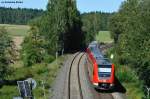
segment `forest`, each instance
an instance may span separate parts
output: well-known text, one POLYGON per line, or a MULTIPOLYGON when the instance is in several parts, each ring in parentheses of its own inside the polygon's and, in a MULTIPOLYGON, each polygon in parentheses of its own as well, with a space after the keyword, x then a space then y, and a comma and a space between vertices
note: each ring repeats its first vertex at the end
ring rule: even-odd
POLYGON ((28 21, 33 19, 37 17, 42 15, 44 12, 43 10, 34 9, 20 8, 8 8, 0 7, 0 24, 19 24, 24 25, 28 23, 28 21))
POLYGON ((114 48, 116 56, 116 59, 117 63, 131 67, 135 72, 136 75, 138 75, 140 81, 142 81, 143 89, 150 87, 150 60, 149 62, 150 56, 150 27, 149 29, 150 23, 150 1, 148 0, 128 0, 123 3, 118 12, 113 15, 110 20, 109 28, 111 32, 112 38, 114 38, 115 44, 115 48, 114 48))
POLYGON ((113 14, 114 13, 106 13, 102 12, 98 11, 100 12, 96 11, 98 12, 93 12, 85 13, 81 14, 81 19, 83 24, 82 29, 82 30, 86 32, 85 35, 85 40, 86 44, 88 44, 95 39, 95 34, 96 36, 98 32, 101 31, 107 31, 108 29, 109 20, 110 18, 113 14))

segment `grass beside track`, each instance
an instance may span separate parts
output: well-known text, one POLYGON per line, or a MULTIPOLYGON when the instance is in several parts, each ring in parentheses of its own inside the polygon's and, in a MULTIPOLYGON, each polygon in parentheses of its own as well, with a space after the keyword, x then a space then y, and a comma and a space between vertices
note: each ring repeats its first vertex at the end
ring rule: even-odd
POLYGON ((25 25, 16 25, 4 24, 0 24, 0 26, 4 26, 7 30, 10 36, 26 36, 27 35, 30 28, 29 26, 25 25))
POLYGON ((138 79, 137 75, 134 74, 136 74, 129 66, 119 65, 117 66, 116 67, 116 75, 119 80, 126 89, 126 91, 127 99, 142 99, 143 96, 144 98, 144 94, 142 90, 142 82, 138 79))
POLYGON ((115 65, 115 74, 118 80, 119 80, 126 90, 126 93, 125 93, 127 97, 127 99, 143 99, 144 95, 144 93, 142 87, 142 81, 138 79, 138 77, 135 71, 128 65, 123 65, 119 64, 117 60, 118 58, 116 54, 114 53, 114 49, 112 48, 107 51, 107 55, 110 56, 113 52, 114 56, 114 59, 112 61, 115 65))
POLYGON ((111 40, 110 32, 108 31, 101 31, 95 36, 97 37, 95 37, 98 42, 102 42, 107 43, 113 42, 112 38, 111 40))
MULTIPOLYGON (((10 75, 9 75, 7 79, 12 80, 23 78, 27 76, 31 76, 32 78, 36 80, 37 84, 37 86, 33 91, 34 97, 37 99, 44 99, 44 91, 46 95, 46 99, 51 98, 49 97, 53 94, 51 92, 50 94, 50 89, 52 86, 53 82, 55 79, 57 75, 59 69, 63 64, 64 61, 68 55, 65 55, 58 58, 58 59, 53 62, 49 64, 43 64, 45 63, 39 64, 37 64, 30 67, 24 67, 22 63, 23 62, 18 62, 14 64, 11 66, 13 70, 13 73, 10 75), (42 81, 44 81, 45 90, 43 90, 43 86, 42 81)), ((19 92, 17 88, 17 84, 16 86, 10 86, 6 85, 8 86, 2 86, 4 87, 0 88, 0 99, 11 99, 16 96, 19 96, 19 92)))

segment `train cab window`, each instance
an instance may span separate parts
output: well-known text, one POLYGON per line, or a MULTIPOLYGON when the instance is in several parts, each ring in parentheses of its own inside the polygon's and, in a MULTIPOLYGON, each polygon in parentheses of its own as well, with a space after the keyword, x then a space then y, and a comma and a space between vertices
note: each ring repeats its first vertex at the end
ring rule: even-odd
POLYGON ((93 54, 96 59, 99 58, 103 58, 103 56, 101 52, 99 51, 98 47, 90 47, 90 51, 91 50, 93 54))

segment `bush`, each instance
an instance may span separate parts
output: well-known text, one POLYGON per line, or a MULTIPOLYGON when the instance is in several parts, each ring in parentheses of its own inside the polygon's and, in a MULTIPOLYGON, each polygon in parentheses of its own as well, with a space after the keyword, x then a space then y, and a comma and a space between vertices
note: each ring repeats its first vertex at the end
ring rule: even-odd
POLYGON ((11 50, 12 45, 12 41, 10 37, 9 37, 7 32, 5 28, 6 27, 0 27, 0 79, 6 78, 5 77, 8 72, 9 74, 9 64, 11 60, 11 57, 8 56, 11 56, 9 52, 10 52, 10 49, 13 53, 13 50, 11 50))
POLYGON ((22 48, 21 55, 25 66, 32 66, 33 64, 40 63, 44 60, 44 56, 46 52, 43 47, 44 43, 43 45, 44 40, 39 36, 39 32, 37 27, 33 26, 30 31, 30 35, 26 37, 22 45, 22 48))
POLYGON ((134 82, 136 78, 136 74, 127 67, 125 66, 117 66, 116 69, 117 67, 116 72, 116 74, 118 78, 121 82, 129 82, 127 83, 131 82, 134 82))

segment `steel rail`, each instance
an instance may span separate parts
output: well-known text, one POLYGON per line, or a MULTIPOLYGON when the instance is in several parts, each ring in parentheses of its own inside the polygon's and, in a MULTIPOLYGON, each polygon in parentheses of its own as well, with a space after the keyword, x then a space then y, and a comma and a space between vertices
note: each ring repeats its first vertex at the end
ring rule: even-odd
POLYGON ((81 55, 81 53, 76 53, 71 62, 70 68, 69 69, 68 82, 68 99, 71 99, 71 78, 72 68, 74 64, 75 61, 80 54, 81 56, 79 58, 79 60, 77 64, 78 68, 77 66, 77 70, 78 74, 77 73, 78 78, 78 82, 80 94, 81 99, 83 99, 83 96, 82 91, 80 78, 79 69, 80 64, 81 60, 84 55, 84 54, 81 55))

